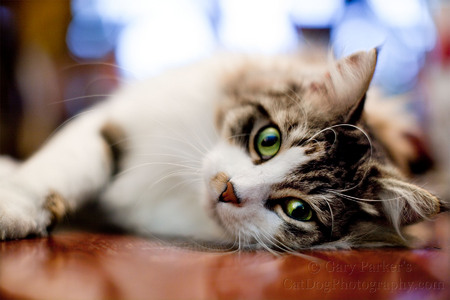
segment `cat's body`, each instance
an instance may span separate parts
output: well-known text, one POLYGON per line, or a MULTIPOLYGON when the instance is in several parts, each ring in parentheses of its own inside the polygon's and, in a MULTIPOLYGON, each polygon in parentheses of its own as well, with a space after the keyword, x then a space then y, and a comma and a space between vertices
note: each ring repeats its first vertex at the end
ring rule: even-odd
POLYGON ((429 193, 405 182, 368 123, 363 112, 365 95, 376 65, 376 50, 356 54, 333 65, 313 65, 292 57, 254 58, 234 56, 221 57, 191 67, 169 72, 160 77, 124 88, 108 101, 82 114, 65 126, 34 156, 22 164, 0 184, 0 239, 21 238, 31 234, 45 234, 48 226, 67 212, 78 208, 88 199, 95 197, 117 223, 139 233, 181 237, 243 247, 274 247, 284 250, 322 246, 337 247, 395 245, 404 244, 398 227, 438 213, 442 204, 429 193))

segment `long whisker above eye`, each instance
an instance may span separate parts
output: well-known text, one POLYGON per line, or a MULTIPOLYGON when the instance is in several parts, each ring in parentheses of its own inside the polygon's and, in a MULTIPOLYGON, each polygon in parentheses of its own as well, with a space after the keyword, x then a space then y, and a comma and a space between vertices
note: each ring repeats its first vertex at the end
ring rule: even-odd
POLYGON ((314 141, 316 142, 318 141, 314 138, 316 137, 320 134, 324 132, 329 130, 333 132, 335 137, 333 144, 336 142, 337 138, 337 134, 335 130, 332 128, 336 126, 332 126, 325 128, 315 133, 313 136, 306 140, 307 141, 302 142, 300 146, 302 146, 310 142, 310 141, 314 141))
POLYGON ((336 195, 344 198, 351 201, 360 202, 358 201, 367 202, 376 202, 393 201, 398 200, 403 198, 400 196, 392 198, 386 199, 368 199, 360 198, 343 194, 335 190, 328 189, 324 191, 326 191, 330 193, 332 193, 336 195))
POLYGON ((303 114, 304 126, 304 128, 308 128, 308 116, 307 112, 300 102, 300 98, 295 91, 291 88, 289 88, 288 91, 297 96, 297 99, 293 97, 287 92, 285 92, 285 96, 290 100, 296 104, 299 109, 303 114))
POLYGON ((369 163, 366 165, 368 166, 365 171, 363 175, 361 176, 361 180, 356 184, 352 187, 346 189, 338 190, 334 190, 337 192, 344 192, 352 190, 359 186, 362 182, 370 170, 370 166, 373 158, 373 144, 371 139, 367 132, 366 132, 361 128, 357 126, 350 124, 339 124, 332 127, 339 127, 337 126, 344 127, 350 127, 358 130, 364 135, 368 142, 370 146, 370 150, 369 163))
MULTIPOLYGON (((345 189, 339 190, 333 190, 336 192, 343 192, 350 191, 358 187, 362 182, 370 170, 371 163, 373 158, 373 144, 371 139, 367 132, 366 132, 361 128, 355 125, 351 124, 338 124, 323 129, 316 133, 302 144, 305 144, 312 140, 318 135, 328 130, 332 130, 335 136, 335 140, 334 140, 333 144, 336 142, 337 138, 337 134, 334 128, 343 127, 347 127, 358 130, 359 131, 364 135, 368 142, 370 147, 370 151, 369 162, 367 165, 368 166, 361 177, 361 179, 358 183, 351 187, 345 189)), ((332 190, 327 190, 330 191, 332 190)))

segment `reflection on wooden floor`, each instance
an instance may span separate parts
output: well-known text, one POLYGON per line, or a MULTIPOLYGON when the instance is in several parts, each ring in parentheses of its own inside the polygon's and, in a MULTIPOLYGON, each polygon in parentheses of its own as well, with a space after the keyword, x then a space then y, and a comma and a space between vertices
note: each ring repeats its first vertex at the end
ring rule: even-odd
POLYGON ((217 253, 193 251, 127 235, 110 235, 75 231, 58 233, 48 238, 41 238, 0 242, 0 299, 15 299, 251 299, 449 299, 449 249, 426 248, 418 250, 398 249, 378 249, 331 251, 305 251, 302 256, 287 255, 276 257, 267 252, 239 253, 217 253))

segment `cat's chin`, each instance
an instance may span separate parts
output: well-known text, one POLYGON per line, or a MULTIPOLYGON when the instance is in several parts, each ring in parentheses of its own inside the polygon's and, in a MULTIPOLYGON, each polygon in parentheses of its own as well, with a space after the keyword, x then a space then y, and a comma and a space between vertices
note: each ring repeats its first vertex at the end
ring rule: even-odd
MULTIPOLYGON (((210 197, 207 197, 204 203, 204 207, 207 213, 211 219, 215 221, 224 232, 228 243, 235 244, 239 243, 239 237, 244 230, 242 226, 240 218, 244 218, 238 210, 243 208, 234 207, 226 203, 219 202, 219 196, 215 197, 211 194, 210 197)), ((246 241, 250 238, 246 237, 246 241)))
POLYGON ((215 218, 221 227, 226 231, 228 236, 233 239, 235 244, 238 244, 240 249, 256 249, 261 246, 257 239, 270 239, 273 235, 273 230, 277 228, 279 224, 272 222, 263 214, 261 214, 261 210, 256 207, 237 206, 227 203, 217 201, 214 206, 214 210, 215 218))

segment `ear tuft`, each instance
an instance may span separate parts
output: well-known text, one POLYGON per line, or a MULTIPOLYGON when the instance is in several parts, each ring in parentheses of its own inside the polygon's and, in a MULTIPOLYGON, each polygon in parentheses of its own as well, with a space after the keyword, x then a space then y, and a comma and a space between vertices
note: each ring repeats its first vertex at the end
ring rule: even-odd
POLYGON ((407 225, 431 218, 440 212, 443 205, 438 198, 422 188, 419 187, 394 178, 385 178, 379 180, 382 190, 380 197, 383 201, 382 204, 386 216, 397 230, 403 225, 407 225))

